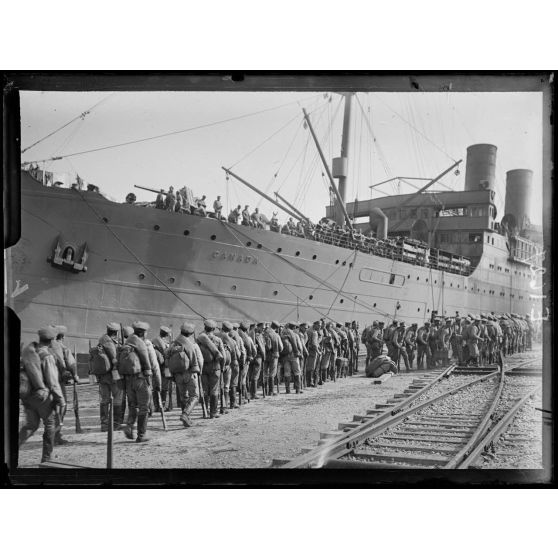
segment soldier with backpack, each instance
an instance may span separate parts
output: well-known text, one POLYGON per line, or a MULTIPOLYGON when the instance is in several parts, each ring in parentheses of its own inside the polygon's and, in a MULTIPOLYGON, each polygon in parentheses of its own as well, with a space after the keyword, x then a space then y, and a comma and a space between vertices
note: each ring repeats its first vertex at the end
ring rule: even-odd
MULTIPOLYGON (((153 347, 154 347, 161 374, 161 400, 165 413, 171 410, 167 401, 167 395, 173 389, 172 382, 173 378, 168 366, 168 356, 167 354, 171 339, 170 337, 171 329, 166 326, 161 326, 160 329, 159 335, 152 340, 153 347)), ((158 411, 157 407, 155 410, 158 411)))
POLYGON ((19 395, 25 409, 25 421, 19 432, 19 448, 38 429, 41 419, 44 425, 42 455, 41 462, 49 461, 54 447, 56 409, 64 407, 66 403, 61 390, 58 377, 58 371, 54 357, 48 349, 57 332, 51 326, 38 330, 39 342, 33 342, 23 349, 21 360, 19 395))
POLYGON ((149 326, 146 322, 136 321, 132 325, 134 333, 126 339, 121 351, 119 363, 121 374, 126 376, 126 387, 129 407, 126 427, 124 429, 125 436, 129 439, 134 439, 134 428, 137 419, 137 435, 136 442, 141 443, 149 440, 146 434, 147 430, 149 404, 151 399, 152 388, 153 366, 158 366, 157 361, 153 362, 145 342, 145 336, 149 326))
POLYGON ((194 327, 191 323, 185 323, 180 327, 181 334, 173 341, 168 350, 168 366, 170 371, 179 390, 182 410, 180 419, 185 428, 192 426, 190 415, 195 406, 198 402, 200 397, 198 381, 198 375, 201 371, 203 367, 203 358, 200 352, 196 351, 195 343, 193 339, 194 327))
POLYGON ((204 331, 199 335, 197 340, 203 356, 202 379, 202 387, 206 400, 209 401, 210 413, 210 418, 219 418, 218 411, 219 395, 221 375, 221 368, 225 360, 225 350, 221 341, 214 332, 217 326, 213 320, 206 320, 204 323, 204 331))
POLYGON ((91 373, 96 376, 99 386, 101 431, 106 433, 109 428, 109 406, 111 393, 112 393, 114 414, 113 425, 114 430, 118 430, 121 426, 120 420, 122 416, 121 407, 123 403, 123 382, 118 370, 118 354, 119 350, 118 333, 120 326, 116 323, 108 323, 106 327, 106 333, 100 337, 97 345, 90 350, 90 357, 91 373))

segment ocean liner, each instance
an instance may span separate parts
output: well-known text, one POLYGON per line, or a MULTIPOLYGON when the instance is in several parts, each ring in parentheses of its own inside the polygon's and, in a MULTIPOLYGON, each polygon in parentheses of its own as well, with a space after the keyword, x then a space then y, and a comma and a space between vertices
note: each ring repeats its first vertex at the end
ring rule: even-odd
MULTIPOLYGON (((202 319, 310 321, 323 317, 339 322, 356 321, 364 325, 377 318, 387 322, 395 318, 411 323, 429 320, 433 314, 448 315, 487 312, 540 315, 541 232, 528 221, 533 172, 524 168, 507 171, 504 217, 497 219, 495 200, 495 168, 497 147, 486 144, 468 146, 464 191, 431 192, 437 178, 413 194, 396 195, 345 203, 351 94, 346 94, 341 156, 334 159, 330 169, 316 140, 334 199, 321 222, 311 226, 295 207, 279 206, 305 223, 302 234, 290 234, 237 224, 207 216, 170 212, 131 202, 113 202, 95 188, 46 186, 36 169, 22 168, 21 181, 22 232, 19 242, 5 253, 7 302, 21 319, 22 342, 32 339, 39 325, 51 323, 66 324, 69 342, 86 352, 89 339, 97 338, 109 320, 128 324, 140 318, 149 322, 154 332, 162 324, 177 326, 185 320, 201 325, 202 319)), ((225 168, 229 177, 248 183, 225 168)), ((304 116, 312 132, 311 118, 304 116)))

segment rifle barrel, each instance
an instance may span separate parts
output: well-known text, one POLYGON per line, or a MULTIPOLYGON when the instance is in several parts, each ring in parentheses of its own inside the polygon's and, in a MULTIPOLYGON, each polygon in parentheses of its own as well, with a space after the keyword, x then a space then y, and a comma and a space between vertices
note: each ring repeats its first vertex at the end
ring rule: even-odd
POLYGON ((159 190, 154 189, 142 186, 136 185, 134 185, 134 188, 136 188, 152 192, 158 194, 162 192, 159 190))

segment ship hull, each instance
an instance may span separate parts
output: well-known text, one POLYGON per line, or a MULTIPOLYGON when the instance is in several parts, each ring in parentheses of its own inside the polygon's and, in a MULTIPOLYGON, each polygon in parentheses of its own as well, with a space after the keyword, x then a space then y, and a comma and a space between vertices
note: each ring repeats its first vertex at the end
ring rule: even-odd
POLYGON ((296 237, 217 221, 213 219, 112 202, 96 193, 44 187, 24 172, 22 178, 22 233, 20 241, 10 251, 8 293, 13 294, 17 280, 26 289, 9 301, 21 320, 23 341, 31 340, 39 327, 50 322, 68 326, 67 339, 81 351, 86 350, 89 339, 97 339, 110 320, 129 325, 135 319, 147 320, 155 332, 160 325, 173 325, 176 332, 180 322, 190 321, 199 326, 204 318, 220 320, 313 321, 323 316, 338 322, 357 321, 363 326, 378 318, 386 322, 396 317, 410 323, 426 321, 433 310, 446 315, 477 313, 486 311, 528 313, 539 307, 531 296, 529 267, 511 262, 507 273, 493 272, 483 256, 471 275, 467 277, 296 237), (49 264, 56 242, 88 247, 87 271, 76 273, 49 264))

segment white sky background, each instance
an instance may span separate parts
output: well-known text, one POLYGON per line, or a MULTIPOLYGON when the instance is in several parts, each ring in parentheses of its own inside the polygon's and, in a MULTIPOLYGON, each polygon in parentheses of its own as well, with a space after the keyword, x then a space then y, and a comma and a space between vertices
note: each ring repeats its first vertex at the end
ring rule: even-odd
MULTIPOLYGON (((133 188, 134 184, 157 188, 190 186, 196 195, 206 194, 211 204, 220 193, 227 209, 239 204, 257 207, 269 217, 276 208, 231 177, 228 188, 221 166, 232 167, 232 171, 271 195, 277 191, 313 220, 322 217, 329 199, 323 169, 309 131, 303 128, 302 106, 309 112, 327 159, 339 155, 343 109, 340 95, 334 94, 326 100, 324 93, 138 92, 127 93, 21 92, 22 149, 26 147, 104 99, 84 120, 78 120, 22 155, 22 161, 31 161, 100 147, 207 124, 276 107, 280 108, 234 121, 150 141, 76 156, 48 163, 47 170, 80 175, 116 200, 123 201, 127 193, 134 191, 139 200, 152 201, 156 195, 133 188), (252 150, 269 138, 267 142, 250 154, 252 150)), ((491 143, 497 146, 497 200, 499 218, 503 217, 506 170, 528 167, 534 171, 533 194, 530 219, 535 223, 541 224, 542 202, 542 94, 535 93, 358 93, 357 97, 371 121, 376 143, 372 138, 358 101, 354 98, 347 201, 368 199, 371 195, 368 186, 394 176, 434 177, 459 159, 464 159, 459 177, 451 173, 442 179, 443 184, 457 190, 464 189, 466 146, 476 143, 491 143)), ((375 196, 396 193, 397 182, 381 186, 375 196)), ((414 191, 411 186, 401 183, 401 194, 414 191)), ((431 189, 446 190, 438 184, 431 189)), ((280 221, 287 217, 279 211, 280 221)))

